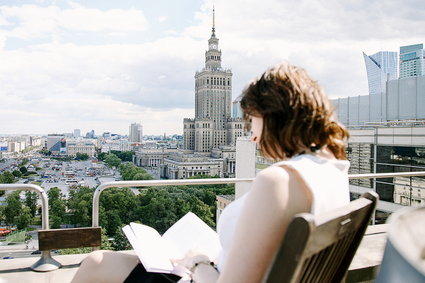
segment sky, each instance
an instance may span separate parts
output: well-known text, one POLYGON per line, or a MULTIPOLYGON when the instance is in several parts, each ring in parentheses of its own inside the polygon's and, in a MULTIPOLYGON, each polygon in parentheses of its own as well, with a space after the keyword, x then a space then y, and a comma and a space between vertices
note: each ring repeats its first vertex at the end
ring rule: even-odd
POLYGON ((297 0, 231 0, 157 0, 153 1, 127 0, 114 1, 110 0, 71 1, 63 0, 0 0, 0 135, 67 133, 79 128, 83 134, 94 129, 98 136, 104 132, 128 134, 129 124, 136 122, 141 123, 145 135, 183 134, 183 118, 194 118, 194 74, 204 67, 205 53, 212 26, 212 8, 215 7, 215 27, 222 55, 222 66, 233 71, 233 99, 239 95, 247 83, 273 65, 285 61, 304 68, 322 85, 330 98, 335 98, 368 94, 367 78, 362 53, 371 54, 381 51, 399 51, 400 46, 423 43, 425 38, 425 1, 421 0, 297 0))

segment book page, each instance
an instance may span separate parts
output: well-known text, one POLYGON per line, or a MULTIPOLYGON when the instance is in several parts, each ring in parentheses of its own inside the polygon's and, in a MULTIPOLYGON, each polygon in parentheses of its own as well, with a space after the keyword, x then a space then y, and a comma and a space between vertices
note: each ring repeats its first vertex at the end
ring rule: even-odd
POLYGON ((162 238, 170 242, 175 248, 176 252, 170 255, 172 259, 180 259, 184 257, 186 253, 190 250, 198 252, 207 255, 211 261, 215 261, 218 257, 221 247, 217 233, 198 217, 191 212, 189 212, 172 226, 163 234, 162 238))
POLYGON ((123 227, 123 231, 146 270, 150 272, 157 272, 170 273, 174 268, 170 260, 169 251, 170 253, 169 243, 164 242, 159 233, 154 229, 146 225, 134 223, 132 223, 123 227))

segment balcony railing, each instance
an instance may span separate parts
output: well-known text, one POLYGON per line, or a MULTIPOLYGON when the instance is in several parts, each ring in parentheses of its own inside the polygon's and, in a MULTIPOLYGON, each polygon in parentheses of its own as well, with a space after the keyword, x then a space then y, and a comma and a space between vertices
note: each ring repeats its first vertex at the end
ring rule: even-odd
MULTIPOLYGON (((131 188, 137 189, 142 187, 165 186, 196 185, 229 184, 251 183, 255 178, 218 178, 216 179, 195 179, 173 180, 154 180, 132 181, 117 181, 104 183, 98 186, 94 193, 93 202, 92 227, 99 227, 99 202, 101 193, 106 189, 111 188, 131 188)), ((42 210, 42 230, 49 230, 48 198, 45 191, 40 186, 27 184, 0 184, 0 190, 30 190, 35 191, 40 195, 42 210)), ((368 174, 355 174, 349 175, 349 179, 379 178, 398 177, 425 176, 425 171, 421 171, 417 172, 384 173, 368 174)), ((46 264, 50 266, 51 270, 57 269, 57 267, 61 265, 51 258, 50 251, 42 251, 42 256, 31 268, 37 271, 46 271, 46 264), (43 266, 42 270, 39 266, 43 266)), ((380 201, 381 206, 385 208, 386 202, 380 201)), ((360 193, 357 191, 351 191, 355 193, 360 193)), ((378 211, 380 207, 378 203, 378 211)), ((399 208, 403 207, 401 204, 399 208)))

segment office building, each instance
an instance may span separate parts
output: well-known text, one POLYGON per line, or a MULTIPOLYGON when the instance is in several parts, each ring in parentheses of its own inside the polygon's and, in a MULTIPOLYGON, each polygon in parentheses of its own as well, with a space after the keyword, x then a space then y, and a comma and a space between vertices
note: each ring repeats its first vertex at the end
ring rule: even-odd
POLYGON ((47 137, 47 146, 46 144, 47 150, 48 150, 54 155, 65 154, 66 152, 66 140, 64 135, 50 134, 47 137))
POLYGON ((378 95, 386 92, 386 81, 391 80, 397 79, 397 70, 398 66, 397 61, 397 52, 385 51, 381 51, 372 55, 367 55, 363 52, 367 73, 369 90, 369 95, 378 95))
POLYGON ((241 107, 240 102, 242 98, 242 96, 238 96, 233 102, 232 111, 232 118, 243 118, 243 112, 241 107))
POLYGON ((421 76, 425 75, 425 64, 423 44, 417 44, 413 45, 404 46, 400 47, 400 79, 405 78, 412 77, 421 76))
POLYGON ((129 141, 132 143, 141 143, 143 139, 143 128, 141 124, 137 123, 132 123, 129 128, 129 141))

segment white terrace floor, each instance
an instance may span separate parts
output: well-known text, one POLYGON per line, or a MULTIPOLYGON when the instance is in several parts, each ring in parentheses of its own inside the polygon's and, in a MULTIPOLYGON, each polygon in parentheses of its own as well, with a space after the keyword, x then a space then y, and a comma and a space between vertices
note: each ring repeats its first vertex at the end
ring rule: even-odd
MULTIPOLYGON (((0 260, 0 283, 24 282, 25 283, 63 283, 70 282, 76 271, 81 261, 85 258, 86 254, 80 254, 76 255, 53 255, 53 257, 63 265, 60 269, 49 272, 37 272, 31 271, 29 267, 38 260, 39 256, 13 259, 0 260)), ((346 283, 357 282, 372 281, 379 265, 382 259, 386 238, 387 224, 382 225, 369 226, 365 236, 350 267, 346 283)), ((9 249, 13 249, 13 246, 9 246, 9 249)), ((3 253, 5 247, 1 247, 3 253)), ((134 251, 124 251, 130 253, 134 251)))

